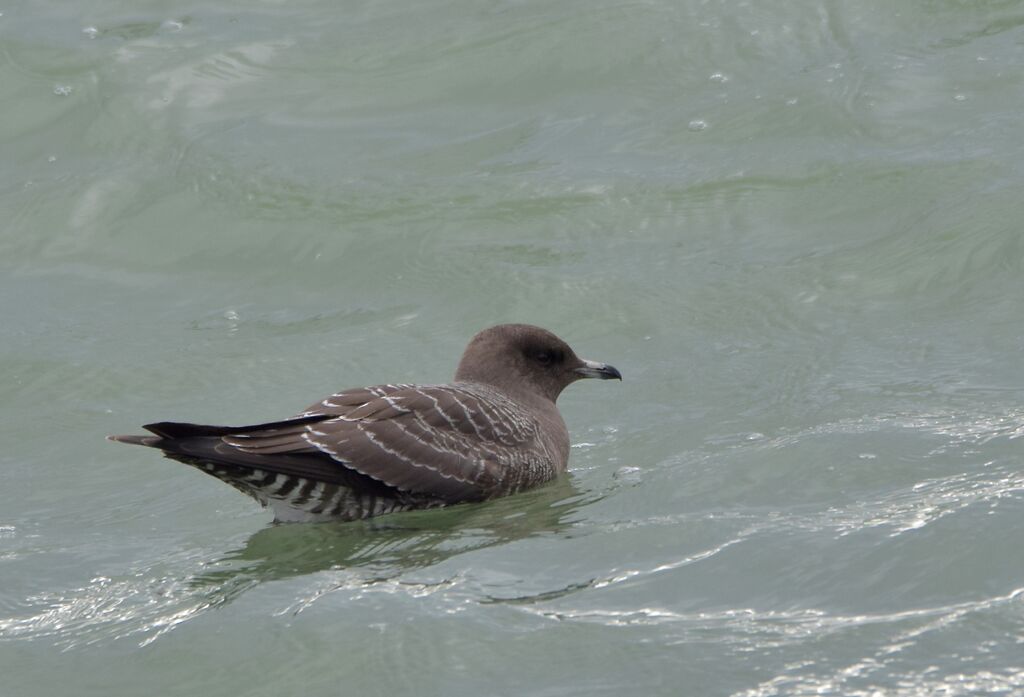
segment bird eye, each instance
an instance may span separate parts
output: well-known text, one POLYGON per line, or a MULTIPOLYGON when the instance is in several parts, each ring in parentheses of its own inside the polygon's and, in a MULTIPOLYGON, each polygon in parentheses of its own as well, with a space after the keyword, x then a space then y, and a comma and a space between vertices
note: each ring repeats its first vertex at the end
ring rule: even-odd
POLYGON ((544 351, 539 351, 535 356, 536 360, 542 365, 546 366, 551 364, 553 361, 553 357, 551 353, 544 351))

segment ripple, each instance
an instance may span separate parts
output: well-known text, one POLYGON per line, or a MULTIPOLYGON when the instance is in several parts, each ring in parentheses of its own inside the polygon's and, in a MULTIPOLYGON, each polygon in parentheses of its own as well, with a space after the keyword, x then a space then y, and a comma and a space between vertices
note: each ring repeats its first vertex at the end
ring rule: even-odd
MULTIPOLYGON (((929 460, 954 456, 967 459, 969 470, 964 472, 962 465, 956 465, 956 472, 906 481, 893 480, 881 491, 864 491, 851 503, 804 515, 792 514, 771 524, 817 530, 833 530, 840 536, 874 528, 890 528, 892 536, 918 530, 951 515, 981 505, 993 508, 1003 499, 1020 499, 1024 493, 1024 475, 1011 465, 992 458, 1001 453, 980 449, 1009 443, 1024 435, 1024 411, 1014 408, 988 415, 956 410, 918 414, 897 414, 869 416, 826 423, 788 433, 753 439, 744 433, 712 436, 707 439, 709 448, 739 451, 786 450, 810 447, 815 443, 833 440, 837 435, 872 436, 879 434, 918 433, 937 438, 920 457, 929 460)), ((855 456, 867 467, 878 467, 894 456, 884 452, 860 452, 855 456)))
POLYGON ((734 693, 734 697, 774 697, 780 695, 803 697, 814 697, 824 694, 841 694, 853 697, 877 697, 884 694, 888 697, 931 697, 937 695, 944 697, 974 697, 978 695, 1000 694, 1017 695, 1024 691, 1024 671, 1013 669, 1006 671, 993 671, 985 670, 972 673, 955 673, 936 676, 937 668, 933 667, 920 671, 892 672, 877 682, 871 681, 864 687, 854 688, 847 685, 850 681, 867 673, 876 672, 879 667, 878 661, 868 660, 845 667, 838 675, 818 678, 812 677, 800 678, 785 676, 764 683, 756 688, 734 693))
POLYGON ((983 503, 992 506, 1003 498, 1021 498, 1024 493, 1024 474, 1005 473, 1000 474, 964 474, 923 481, 914 485, 908 490, 897 492, 867 506, 862 505, 828 514, 840 536, 882 525, 893 528, 891 536, 917 530, 969 507, 983 503))
POLYGON ((27 601, 38 608, 35 612, 15 617, 0 618, 0 640, 45 638, 63 649, 105 643, 133 636, 142 646, 148 644, 183 623, 227 602, 232 595, 216 588, 211 592, 198 592, 176 576, 148 576, 141 570, 121 578, 95 577, 86 586, 58 592, 45 592, 29 597, 27 601))
MULTIPOLYGON (((267 66, 277 54, 287 49, 290 44, 284 41, 272 41, 237 45, 228 50, 180 65, 153 73, 146 81, 156 93, 148 103, 149 108, 158 111, 166 110, 170 105, 181 105, 193 110, 197 116, 209 111, 213 106, 226 100, 231 91, 243 85, 255 82, 267 73, 267 66)), ((121 60, 130 62, 141 47, 130 44, 121 50, 121 60)), ((207 117, 220 119, 219 115, 208 113, 207 117)))
POLYGON ((969 695, 995 693, 1017 694, 1024 685, 1024 672, 1013 666, 1000 670, 970 670, 974 657, 959 645, 951 655, 938 652, 924 641, 930 635, 940 635, 953 625, 978 615, 993 616, 1019 605, 1024 594, 1022 587, 1006 595, 952 606, 923 609, 885 615, 842 618, 835 626, 879 625, 888 631, 871 642, 863 656, 851 662, 834 659, 824 666, 807 663, 794 663, 784 672, 750 689, 734 693, 738 697, 766 697, 778 695, 804 695, 841 694, 867 697, 880 694, 919 697, 927 695, 969 695), (925 669, 909 667, 923 663, 932 665, 925 669))

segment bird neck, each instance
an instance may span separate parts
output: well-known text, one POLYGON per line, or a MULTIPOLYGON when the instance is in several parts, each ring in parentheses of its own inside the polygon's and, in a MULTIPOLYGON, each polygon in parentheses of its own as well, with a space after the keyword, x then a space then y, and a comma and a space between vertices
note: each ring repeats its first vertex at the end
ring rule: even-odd
POLYGON ((554 408, 555 402, 561 390, 552 385, 538 383, 522 376, 513 371, 506 372, 496 375, 489 372, 482 373, 471 369, 465 369, 461 364, 459 370, 455 373, 455 382, 467 382, 483 385, 496 390, 520 403, 554 408))

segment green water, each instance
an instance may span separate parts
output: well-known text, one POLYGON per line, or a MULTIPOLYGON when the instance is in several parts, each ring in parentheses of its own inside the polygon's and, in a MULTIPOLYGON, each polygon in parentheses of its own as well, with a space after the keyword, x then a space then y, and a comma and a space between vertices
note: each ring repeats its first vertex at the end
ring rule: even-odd
POLYGON ((0 13, 0 695, 775 695, 1024 695, 1024 241, 1024 3, 1011 1, 687 2, 162 2, 13 0, 0 13), (397 381, 445 382, 472 333, 498 321, 526 321, 554 329, 586 357, 616 364, 625 382, 575 385, 559 401, 574 441, 568 480, 512 499, 349 524, 274 526, 258 505, 196 470, 102 439, 159 419, 242 423, 284 417, 338 388, 397 381))

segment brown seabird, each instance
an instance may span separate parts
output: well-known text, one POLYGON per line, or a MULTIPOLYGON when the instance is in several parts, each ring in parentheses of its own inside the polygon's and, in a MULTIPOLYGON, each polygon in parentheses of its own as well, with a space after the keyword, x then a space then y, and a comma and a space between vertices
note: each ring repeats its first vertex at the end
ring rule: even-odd
POLYGON ((354 520, 393 512, 482 500, 507 495, 547 482, 566 470, 570 444, 568 431, 554 402, 565 387, 580 378, 621 379, 620 371, 607 364, 580 359, 566 343, 547 330, 525 324, 506 324, 488 328, 473 337, 462 356, 452 383, 439 385, 388 384, 344 390, 310 406, 306 411, 285 420, 238 427, 162 422, 143 426, 155 436, 108 436, 110 440, 159 448, 165 456, 194 466, 226 482, 273 509, 276 521, 354 520))

